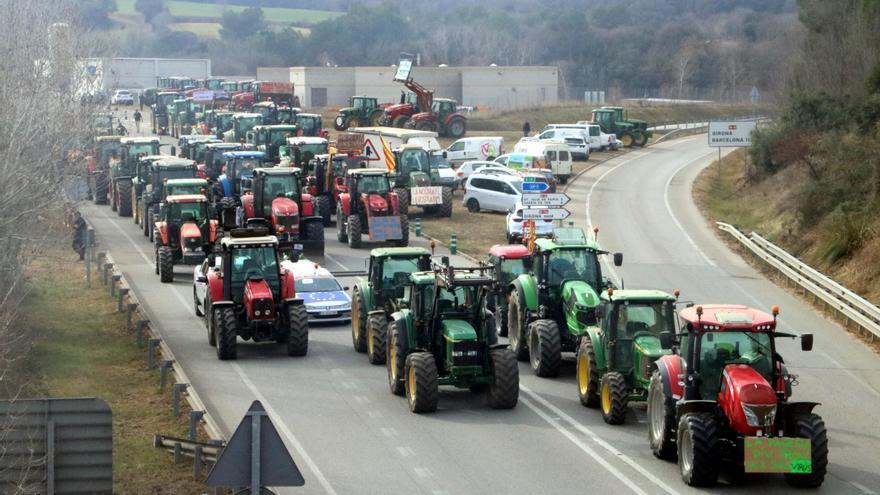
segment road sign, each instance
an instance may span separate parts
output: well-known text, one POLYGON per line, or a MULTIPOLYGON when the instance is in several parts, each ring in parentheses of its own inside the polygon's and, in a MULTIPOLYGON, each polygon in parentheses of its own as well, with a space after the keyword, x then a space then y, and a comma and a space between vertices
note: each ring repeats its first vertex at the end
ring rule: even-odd
POLYGON ((746 147, 751 146, 751 134, 756 128, 756 121, 734 121, 732 122, 709 122, 708 145, 711 147, 746 147))
POLYGON ((522 211, 522 218, 525 220, 562 220, 570 216, 570 212, 563 208, 524 208, 522 211))
POLYGON ((193 102, 200 103, 210 102, 213 101, 215 96, 213 91, 209 90, 205 90, 201 91, 197 91, 193 92, 193 102))
POLYGON ((537 194, 533 193, 523 193, 521 203, 525 206, 560 207, 565 205, 570 201, 570 197, 563 193, 541 193, 537 194))
POLYGON ((523 182, 522 185, 523 192, 538 192, 538 193, 547 191, 550 185, 545 182, 523 182))

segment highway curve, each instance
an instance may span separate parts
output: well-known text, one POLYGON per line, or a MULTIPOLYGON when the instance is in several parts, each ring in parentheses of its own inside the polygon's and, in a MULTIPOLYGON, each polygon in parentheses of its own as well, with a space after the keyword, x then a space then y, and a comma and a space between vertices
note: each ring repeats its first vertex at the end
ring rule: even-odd
MULTIPOLYGON (((420 416, 409 413, 404 399, 389 394, 384 367, 371 366, 364 355, 352 351, 349 325, 311 327, 308 357, 291 359, 278 347, 240 343, 238 361, 220 362, 208 344, 203 323, 192 311, 191 268, 177 266, 174 284, 161 284, 153 271, 152 247, 128 218, 120 219, 106 207, 89 206, 82 210, 97 230, 101 248, 109 250, 221 429, 229 436, 253 399, 261 399, 306 478, 306 488, 279 493, 522 494, 587 492, 652 494, 659 493, 707 493, 684 486, 675 465, 656 460, 648 449, 644 407, 635 408, 624 427, 607 426, 598 411, 582 408, 577 398, 573 361, 569 358, 561 376, 553 379, 535 378, 526 364, 520 364, 521 393, 519 406, 511 411, 489 410, 481 396, 458 390, 442 389, 438 413, 420 416)), ((791 370, 801 376, 796 398, 824 402, 817 412, 825 416, 831 442, 831 465, 822 493, 874 494, 880 485, 873 420, 880 405, 880 369, 877 356, 804 304, 769 283, 721 244, 693 207, 689 190, 694 174, 713 157, 701 136, 634 151, 592 168, 569 187, 574 222, 586 229, 591 222, 601 227, 600 240, 606 249, 625 252, 625 265, 612 275, 623 277, 627 287, 681 288, 684 299, 717 302, 737 302, 765 308, 781 305, 783 329, 817 334, 814 352, 802 354, 794 343, 782 342, 781 349, 791 370)), ((336 242, 333 229, 326 230, 329 269, 363 270, 367 249, 351 250, 336 242)), ((791 492, 779 476, 757 478, 742 487, 720 487, 707 492, 791 492)))

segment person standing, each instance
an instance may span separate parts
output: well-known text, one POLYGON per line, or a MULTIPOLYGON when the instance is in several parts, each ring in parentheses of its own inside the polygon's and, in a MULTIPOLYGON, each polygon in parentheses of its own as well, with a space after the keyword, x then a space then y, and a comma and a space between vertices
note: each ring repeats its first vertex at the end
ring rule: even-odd
POLYGON ((83 262, 86 248, 87 225, 80 212, 76 211, 74 214, 74 218, 72 227, 74 231, 72 242, 72 247, 79 255, 79 260, 83 262))
POLYGON ((527 121, 523 123, 522 129, 523 133, 523 137, 528 137, 529 133, 530 133, 531 129, 530 123, 527 121))
POLYGON ((140 125, 142 117, 142 115, 140 111, 139 110, 135 110, 133 114, 133 118, 135 123, 136 131, 136 132, 140 133, 140 125))

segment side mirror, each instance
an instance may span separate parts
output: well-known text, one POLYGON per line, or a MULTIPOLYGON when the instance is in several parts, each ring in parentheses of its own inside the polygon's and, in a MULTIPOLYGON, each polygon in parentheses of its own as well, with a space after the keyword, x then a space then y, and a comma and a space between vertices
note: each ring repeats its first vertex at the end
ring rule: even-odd
POLYGON ((801 334, 801 347, 802 351, 811 351, 813 347, 813 334, 809 333, 801 334))
POLYGON ((672 332, 662 332, 659 334, 660 344, 662 349, 672 349, 674 342, 674 337, 672 332))
POLYGON ((597 319, 602 319, 604 316, 604 309, 605 309, 603 304, 599 304, 595 309, 595 314, 597 319))
POLYGON ((614 265, 618 267, 622 266, 623 262, 623 254, 619 252, 613 254, 613 261, 614 265))
POLYGON ((201 283, 207 283, 207 280, 206 276, 202 275, 201 275, 196 278, 196 282, 201 283))
POLYGON ((345 291, 349 291, 350 289, 350 287, 348 286, 344 286, 343 289, 345 291))
POLYGON ((446 159, 448 155, 447 156, 447 151, 444 150, 442 154, 442 156, 445 160, 446 159))

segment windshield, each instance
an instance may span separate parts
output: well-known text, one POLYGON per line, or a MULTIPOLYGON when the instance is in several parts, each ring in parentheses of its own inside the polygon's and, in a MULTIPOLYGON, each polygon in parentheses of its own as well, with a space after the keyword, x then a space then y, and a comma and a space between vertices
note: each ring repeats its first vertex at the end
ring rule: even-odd
POLYGON ((617 338, 635 338, 639 332, 648 332, 654 335, 658 335, 662 332, 674 332, 674 307, 670 301, 657 301, 653 302, 639 301, 617 303, 616 322, 617 338))
POLYGON ((550 287, 558 287, 565 280, 582 280, 591 285, 595 290, 599 290, 599 271, 598 260, 595 252, 585 249, 557 249, 549 253, 548 279, 550 287))
POLYGON ((407 284, 409 279, 409 274, 414 272, 419 271, 418 263, 417 259, 410 259, 388 258, 384 260, 382 272, 383 282, 383 287, 401 287, 407 284))
POLYGON ((314 118, 310 116, 297 115, 296 121, 298 126, 303 130, 303 134, 310 135, 314 133, 318 128, 318 119, 314 118))
POLYGON ((342 289, 338 282, 334 279, 325 277, 326 278, 307 278, 297 279, 295 282, 295 288, 296 292, 301 292, 305 293, 312 292, 322 292, 341 291, 342 289))
POLYGON ((427 153, 422 149, 407 149, 402 152, 400 160, 406 172, 410 172, 421 171, 425 173, 430 173, 430 166, 427 153))
POLYGON ((200 194, 204 194, 204 185, 194 184, 190 185, 168 185, 166 195, 169 196, 177 195, 200 194))
POLYGON ((269 136, 269 144, 273 146, 280 146, 285 144, 287 139, 288 138, 293 136, 293 131, 289 129, 285 129, 283 130, 276 130, 270 131, 269 136))
POLYGON ((168 105, 172 103, 179 96, 175 93, 173 94, 166 94, 157 96, 157 105, 159 109, 164 109, 168 105))
POLYGON ((252 175, 253 169, 259 167, 260 163, 259 160, 248 158, 246 159, 236 159, 232 160, 234 171, 230 171, 227 167, 227 174, 237 175, 239 176, 248 175, 252 175))
POLYGON ((250 130, 257 125, 260 125, 262 121, 262 117, 253 116, 255 117, 248 117, 238 118, 237 121, 239 127, 242 131, 246 131, 250 130))
POLYGON ((118 155, 121 144, 117 141, 109 141, 107 142, 101 143, 100 148, 99 155, 101 159, 107 159, 114 154, 118 155))
POLYGON ((525 272, 525 264, 523 259, 506 259, 501 262, 501 272, 502 284, 507 285, 519 276, 525 272))
POLYGON ((244 283, 249 278, 261 278, 267 282, 274 294, 279 294, 279 281, 280 277, 276 252, 272 247, 235 247, 232 251, 232 295, 239 303, 242 296, 244 283))
POLYGON ((155 155, 159 154, 159 144, 151 143, 146 143, 142 144, 130 144, 126 145, 129 157, 134 157, 140 154, 144 156, 151 155, 155 155))
POLYGON ((264 177, 264 189, 265 193, 263 198, 264 208, 270 209, 272 202, 275 198, 282 197, 295 198, 299 196, 299 182, 296 176, 292 175, 268 175, 264 177))
POLYGON ((319 144, 303 144, 299 145, 300 149, 303 154, 307 153, 311 153, 315 155, 327 154, 327 143, 321 143, 319 144))
POLYGON ((365 107, 365 102, 363 99, 359 98, 353 98, 353 108, 358 109, 366 108, 365 107))
POLYGON ((439 168, 447 169, 451 168, 449 164, 446 159, 442 155, 438 154, 439 155, 430 155, 431 167, 433 169, 441 169, 439 168))
POLYGON ((383 175, 362 175, 358 182, 358 191, 362 193, 372 193, 385 194, 390 190, 389 181, 387 177, 383 175))
POLYGON ((192 169, 168 169, 164 168, 159 170, 159 177, 160 181, 166 179, 193 178, 195 175, 195 171, 192 169))
POLYGON ((206 202, 192 202, 190 203, 173 203, 169 205, 169 220, 174 222, 178 221, 183 222, 193 222, 200 223, 206 216, 206 202))
MULTIPOLYGON (((700 390, 701 396, 705 399, 714 399, 720 389, 722 372, 726 364, 745 364, 750 366, 767 380, 772 383, 773 362, 772 357, 771 336, 767 333, 762 333, 747 331, 728 330, 717 332, 709 332, 701 335, 700 350, 700 355, 698 359, 698 368, 702 380, 700 390)), ((684 339, 682 347, 682 355, 687 355, 688 339, 684 339)))

